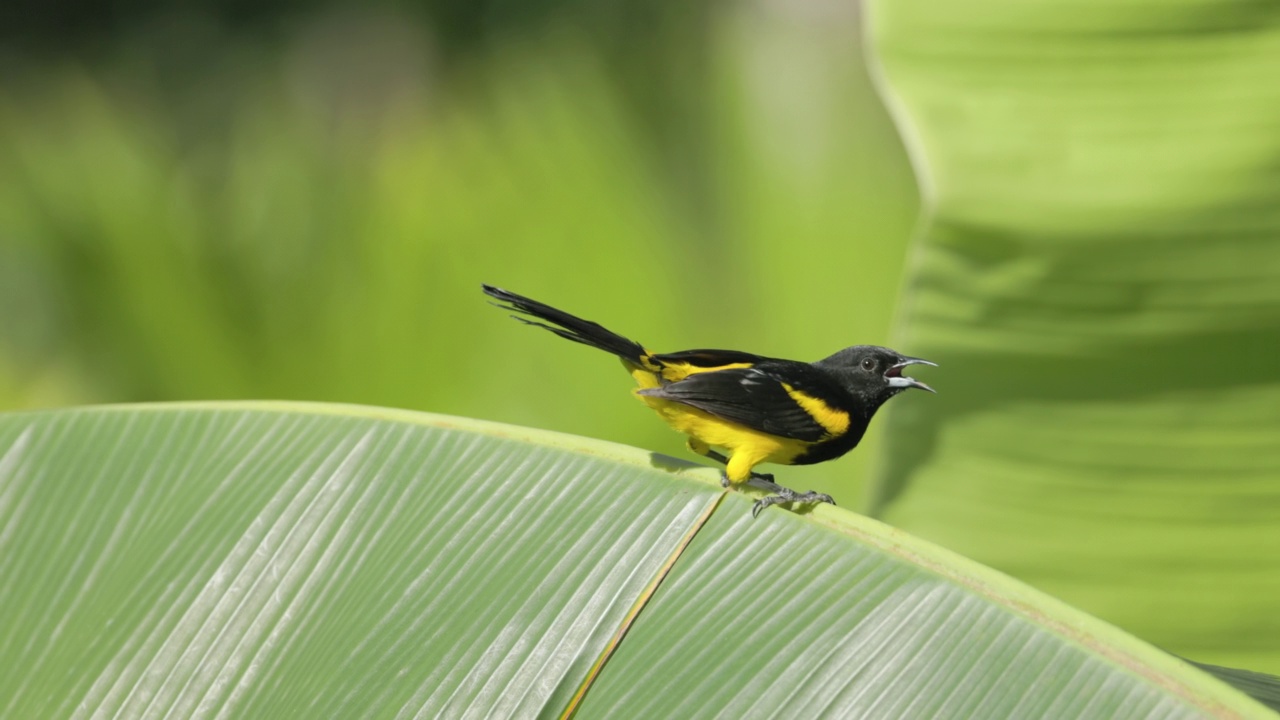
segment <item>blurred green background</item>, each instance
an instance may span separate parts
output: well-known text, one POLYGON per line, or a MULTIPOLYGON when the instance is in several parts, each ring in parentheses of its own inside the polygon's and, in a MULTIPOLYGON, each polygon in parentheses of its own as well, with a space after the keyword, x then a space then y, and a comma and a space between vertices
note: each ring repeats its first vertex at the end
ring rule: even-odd
MULTIPOLYGON (((903 150, 864 70, 857 9, 848 3, 710 2, 437 2, 409 6, 318 3, 195 5, 176 12, 156 4, 59 11, 32 2, 7 5, 0 85, 0 409, 198 398, 281 398, 369 403, 487 418, 609 439, 684 457, 683 441, 628 394, 631 383, 614 360, 506 320, 478 291, 481 281, 496 284, 574 311, 661 351, 721 346, 813 360, 853 343, 887 343, 905 250, 918 208, 915 187, 903 150)), ((827 490, 854 506, 869 451, 835 464, 787 471, 790 484, 827 490)))
POLYGON ((171 399, 274 398, 355 402, 453 413, 589 435, 687 458, 682 441, 628 394, 630 382, 613 359, 506 320, 478 291, 485 281, 558 305, 662 351, 715 346, 811 360, 853 343, 887 343, 942 363, 926 377, 941 393, 898 398, 855 453, 837 462, 780 472, 788 486, 820 491, 1026 581, 1166 648, 1206 661, 1280 671, 1280 144, 1280 13, 1255 3, 1188 0, 1173 7, 1128 0, 1083 7, 1068 0, 987 0, 953 7, 914 0, 872 1, 866 33, 857 5, 826 0, 447 2, 365 5, 326 3, 77 6, 20 1, 0 8, 0 409, 171 399), (920 203, 907 155, 871 83, 864 56, 882 61, 886 90, 920 170, 930 221, 907 253, 920 203))

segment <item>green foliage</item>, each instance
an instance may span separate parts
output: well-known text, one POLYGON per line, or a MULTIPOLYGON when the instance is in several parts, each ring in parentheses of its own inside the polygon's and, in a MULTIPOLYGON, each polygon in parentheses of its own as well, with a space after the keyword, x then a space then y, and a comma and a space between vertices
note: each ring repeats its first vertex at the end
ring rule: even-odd
MULTIPOLYGON (((461 64, 443 64, 428 33, 399 16, 351 14, 311 18, 271 39, 204 35, 200 25, 133 31, 91 66, 21 56, 0 74, 0 408, 44 407, 101 401, 266 397, 345 401, 434 410, 552 428, 682 455, 682 440, 626 394, 629 382, 610 359, 507 322, 478 295, 479 282, 494 282, 565 307, 661 350, 711 345, 810 359, 852 342, 886 342, 915 200, 906 164, 861 70, 850 16, 776 3, 689 13, 696 30, 643 34, 609 48, 577 26, 505 41, 461 64)), ((1279 75, 1274 15, 1247 4, 1026 4, 996 0, 960 8, 906 2, 873 7, 876 43, 935 213, 912 269, 896 346, 940 362, 937 398, 901 398, 888 409, 893 431, 874 502, 888 520, 1015 575, 1165 647, 1202 660, 1280 671, 1274 601, 1280 594, 1278 391, 1274 337, 1280 318, 1275 77, 1279 75)), ((877 421, 863 448, 835 464, 780 470, 788 485, 827 491, 854 507, 864 464, 886 429, 877 421)))
POLYGON ((7 717, 218 715, 241 717, 556 716, 569 704, 621 627, 671 561, 676 564, 586 696, 578 717, 696 717, 782 714, 905 717, 1265 717, 1266 710, 1183 662, 1000 575, 872 520, 836 508, 818 507, 810 520, 775 509, 753 520, 748 496, 722 493, 714 472, 608 443, 448 417, 367 408, 260 404, 124 407, 0 415, 0 612, 0 713, 7 717), (677 549, 701 526, 683 555, 677 549))
POLYGON ((874 41, 922 158, 933 197, 933 219, 915 265, 901 327, 903 343, 946 369, 939 403, 890 413, 888 458, 877 484, 877 509, 886 520, 1005 571, 1160 645, 1195 659, 1274 672, 1280 669, 1280 630, 1274 607, 1280 591, 1280 367, 1275 361, 1280 313, 1280 136, 1274 131, 1280 118, 1280 19, 1246 4, 1183 3, 1174 8, 1132 1, 1085 7, 1069 2, 1025 4, 994 1, 961 7, 915 2, 877 4, 874 41))
POLYGON ((1188 661, 1192 665, 1212 675, 1222 681, 1240 690, 1272 710, 1280 712, 1280 677, 1267 674, 1188 661))
MULTIPOLYGON (((557 304, 662 350, 720 346, 814 360, 848 344, 885 341, 915 200, 911 180, 893 134, 859 66, 852 26, 807 19, 788 34, 770 32, 776 18, 726 9, 696 49, 704 64, 682 71, 687 107, 639 107, 601 51, 570 30, 506 45, 462 67, 438 70, 427 40, 405 23, 350 17, 307 24, 280 49, 227 41, 171 70, 160 51, 132 48, 108 71, 39 65, 0 87, 0 407, 34 407, 98 401, 270 398, 348 401, 483 416, 613 439, 678 454, 684 442, 627 395, 631 384, 612 359, 518 329, 482 301, 480 282, 495 283, 557 304), (810 77, 802 89, 788 78, 810 77)), ((796 472, 795 484, 826 490, 853 506, 864 457, 858 453, 837 465, 796 472)))

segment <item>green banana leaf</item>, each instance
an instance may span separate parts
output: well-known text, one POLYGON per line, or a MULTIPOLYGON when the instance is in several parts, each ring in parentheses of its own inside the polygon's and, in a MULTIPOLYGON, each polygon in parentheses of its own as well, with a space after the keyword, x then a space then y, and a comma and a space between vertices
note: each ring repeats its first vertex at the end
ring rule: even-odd
POLYGON ((1236 688, 1275 711, 1280 712, 1280 677, 1246 670, 1218 666, 1187 660, 1190 664, 1208 673, 1222 681, 1236 688))
POLYGON ((871 34, 886 89, 914 153, 931 209, 922 241, 914 254, 897 340, 910 352, 941 363, 936 404, 888 409, 887 449, 875 474, 872 512, 886 521, 1010 574, 1167 649, 1203 661, 1280 673, 1280 363, 1276 360, 1280 310, 1280 12, 1256 3, 1037 2, 928 3, 908 0, 871 4, 871 34))
POLYGON ((606 443, 462 419, 372 408, 272 403, 229 403, 90 408, 0 416, 0 658, 0 717, 480 717, 674 717, 854 714, 864 717, 1265 717, 1269 711, 1186 663, 1000 575, 872 520, 824 506, 804 517, 774 508, 753 520, 750 497, 720 490, 717 471, 606 443))

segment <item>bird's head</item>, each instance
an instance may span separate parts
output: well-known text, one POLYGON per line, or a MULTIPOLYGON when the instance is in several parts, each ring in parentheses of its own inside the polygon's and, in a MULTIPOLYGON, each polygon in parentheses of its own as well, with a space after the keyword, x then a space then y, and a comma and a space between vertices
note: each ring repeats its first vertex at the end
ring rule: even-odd
POLYGON ((873 412, 882 404, 897 394, 909 388, 917 388, 933 393, 933 389, 924 383, 903 374, 904 369, 912 365, 937 366, 932 362, 918 358, 904 356, 886 347, 862 345, 846 348, 814 364, 835 372, 847 389, 866 402, 869 412, 873 412))

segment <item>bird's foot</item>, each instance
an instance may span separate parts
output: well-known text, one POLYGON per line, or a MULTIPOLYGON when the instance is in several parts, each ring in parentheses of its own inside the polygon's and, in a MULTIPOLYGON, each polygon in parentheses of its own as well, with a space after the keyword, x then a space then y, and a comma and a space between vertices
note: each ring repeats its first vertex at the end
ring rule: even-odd
POLYGON ((823 502, 835 505, 834 499, 829 495, 810 490, 804 493, 799 493, 776 485, 779 489, 778 494, 762 498, 755 503, 752 509, 753 518, 757 517, 765 509, 773 505, 785 503, 818 503, 823 502))
MULTIPOLYGON (((800 493, 775 483, 773 474, 765 474, 752 472, 744 484, 763 489, 773 494, 760 499, 753 505, 752 514, 755 518, 765 509, 773 505, 787 503, 827 503, 835 505, 835 501, 830 495, 810 490, 804 493, 800 493)), ((731 483, 726 473, 722 472, 721 477, 722 487, 728 488, 731 483)))

